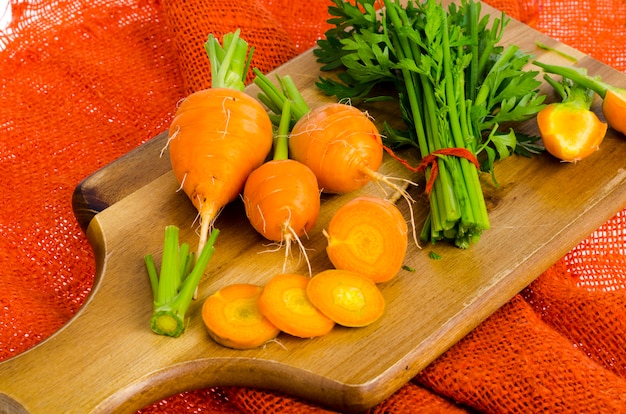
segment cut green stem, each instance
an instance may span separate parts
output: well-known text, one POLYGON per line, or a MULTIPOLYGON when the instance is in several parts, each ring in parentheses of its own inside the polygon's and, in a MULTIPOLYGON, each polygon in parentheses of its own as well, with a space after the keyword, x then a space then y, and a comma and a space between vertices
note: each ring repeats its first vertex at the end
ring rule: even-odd
POLYGON ((284 104, 287 100, 290 104, 291 120, 292 125, 311 110, 299 91, 292 78, 288 75, 280 76, 276 75, 279 86, 274 85, 258 68, 252 68, 255 75, 253 82, 262 90, 258 95, 259 100, 265 104, 276 116, 271 118, 276 126, 280 123, 280 116, 283 110, 284 104))
POLYGON ((534 61, 533 64, 543 69, 545 72, 558 75, 571 80, 577 84, 592 90, 596 93, 604 100, 608 89, 617 90, 621 89, 602 81, 599 77, 589 76, 584 68, 579 68, 547 64, 538 61, 534 61))
POLYGON ((151 319, 151 328, 153 332, 162 335, 177 337, 181 335, 185 327, 185 316, 199 282, 215 249, 214 245, 219 233, 219 229, 214 229, 209 238, 195 264, 193 264, 193 253, 190 253, 189 245, 185 243, 179 246, 179 229, 175 226, 171 225, 166 227, 165 232, 164 246, 161 264, 161 271, 159 277, 152 255, 146 255, 144 258, 150 281, 153 295, 153 313, 151 319))
POLYGON ((240 28, 234 32, 228 33, 223 37, 223 47, 219 41, 213 34, 209 34, 208 39, 204 46, 209 58, 211 66, 211 86, 214 88, 228 88, 243 91, 245 87, 245 80, 250 67, 251 60, 254 49, 253 47, 248 48, 248 43, 240 37, 240 28))

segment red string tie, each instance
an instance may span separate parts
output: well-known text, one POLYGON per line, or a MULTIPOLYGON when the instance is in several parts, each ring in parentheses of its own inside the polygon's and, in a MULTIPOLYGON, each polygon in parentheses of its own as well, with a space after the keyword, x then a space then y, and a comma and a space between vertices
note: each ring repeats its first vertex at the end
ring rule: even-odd
POLYGON ((416 167, 411 166, 407 161, 397 156, 391 149, 384 145, 385 150, 395 159, 405 166, 408 170, 415 172, 426 170, 430 165, 431 169, 430 176, 427 182, 425 190, 426 194, 430 194, 436 178, 438 174, 438 167, 437 158, 444 155, 460 157, 467 159, 475 165, 478 170, 480 166, 477 159, 473 153, 465 148, 446 148, 434 151, 422 159, 422 162, 416 167))

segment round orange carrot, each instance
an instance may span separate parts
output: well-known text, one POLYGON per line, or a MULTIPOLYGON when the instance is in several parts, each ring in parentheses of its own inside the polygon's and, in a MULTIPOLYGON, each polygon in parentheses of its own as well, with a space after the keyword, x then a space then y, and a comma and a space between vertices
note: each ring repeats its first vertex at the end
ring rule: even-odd
POLYGON ((310 168, 301 163, 294 160, 288 159, 288 149, 287 138, 290 115, 289 103, 286 103, 276 139, 274 159, 262 165, 251 173, 246 182, 243 193, 243 199, 247 217, 254 228, 268 240, 285 243, 285 259, 289 257, 291 242, 296 240, 306 258, 306 253, 300 241, 300 237, 307 233, 315 224, 319 215, 320 203, 320 195, 316 178, 310 168))
POLYGON ((331 331, 335 323, 312 304, 307 296, 306 291, 310 278, 306 276, 293 274, 280 274, 273 277, 264 287, 258 302, 259 309, 263 315, 282 331, 296 337, 309 338, 325 335, 331 331))
POLYGON ((238 349, 248 349, 260 346, 274 338, 280 333, 279 329, 260 313, 258 306, 258 299, 263 289, 262 287, 250 284, 234 284, 223 287, 205 300, 202 309, 202 318, 211 338, 216 342, 227 347, 238 349))
POLYGON ((169 149, 171 162, 174 173, 181 186, 199 212, 202 227, 208 229, 200 233, 206 235, 218 212, 228 203, 234 200, 241 191, 250 172, 262 164, 271 149, 273 139, 271 122, 264 108, 253 98, 242 92, 224 88, 202 90, 191 95, 184 100, 178 109, 169 130, 169 149))
POLYGON ((383 315, 385 307, 385 300, 377 286, 370 278, 351 271, 335 269, 331 269, 319 273, 312 277, 308 284, 306 292, 310 301, 324 314, 338 324, 347 327, 361 327, 366 326, 376 321, 383 315))
POLYGON ((372 180, 382 163, 383 155, 383 147, 381 137, 375 125, 363 112, 352 106, 338 103, 330 103, 312 110, 302 117, 293 127, 289 142, 289 146, 291 157, 309 166, 316 175, 320 188, 327 193, 347 193, 360 188, 372 180))
POLYGON ((272 124, 266 110, 257 100, 243 92, 245 78, 249 60, 247 43, 239 37, 239 31, 224 36, 224 48, 219 51, 222 45, 211 35, 205 46, 209 55, 212 69, 212 87, 192 94, 183 100, 177 109, 169 130, 168 144, 172 169, 181 187, 198 211, 201 224, 198 252, 201 252, 217 214, 225 205, 236 198, 241 191, 250 172, 262 164, 271 150, 273 139, 272 124))
POLYGON ((330 260, 337 269, 350 270, 365 275, 377 283, 388 281, 394 277, 402 267, 407 248, 408 232, 406 221, 396 205, 384 199, 368 196, 362 196, 351 200, 339 208, 333 216, 325 233, 329 241, 326 250, 330 260))
POLYGON ((247 217, 254 228, 266 238, 273 241, 288 241, 303 235, 311 229, 317 221, 320 205, 319 192, 315 176, 309 168, 296 161, 287 159, 285 160, 273 160, 264 164, 250 174, 245 186, 243 196, 247 217))

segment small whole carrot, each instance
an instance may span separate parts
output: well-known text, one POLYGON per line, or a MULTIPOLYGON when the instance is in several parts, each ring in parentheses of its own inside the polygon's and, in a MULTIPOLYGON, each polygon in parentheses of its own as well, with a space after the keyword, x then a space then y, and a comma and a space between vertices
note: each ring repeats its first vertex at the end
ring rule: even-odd
POLYGON ((293 158, 309 166, 318 178, 320 188, 327 193, 346 194, 362 187, 373 179, 379 179, 380 175, 376 172, 381 166, 383 158, 383 147, 381 137, 376 126, 363 112, 349 105, 338 103, 328 103, 310 111, 296 123, 292 130, 289 142, 289 147, 293 158))
POLYGON ((259 102, 243 92, 245 78, 249 62, 247 43, 239 37, 239 31, 224 36, 223 50, 213 36, 209 36, 206 46, 212 66, 212 87, 192 94, 183 100, 177 109, 169 130, 168 145, 173 172, 181 187, 198 211, 201 224, 198 252, 202 250, 214 221, 220 210, 240 193, 249 174, 264 162, 271 149, 273 139, 272 124, 267 112, 259 102))
POLYGON ((566 78, 559 83, 546 75, 545 78, 561 96, 562 100, 548 105, 537 113, 537 123, 544 146, 549 153, 563 161, 574 162, 584 159, 598 150, 606 134, 608 125, 600 120, 594 112, 590 110, 593 100, 593 91, 566 78))
POLYGON ((329 269, 314 275, 309 282, 306 289, 307 295, 312 304, 337 324, 348 327, 363 327, 371 324, 377 320, 383 315, 385 308, 385 300, 377 286, 372 279, 352 271, 336 269, 329 269))
POLYGON ((387 200, 369 196, 361 196, 351 200, 339 208, 332 217, 325 234, 328 240, 326 251, 330 260, 337 269, 349 270, 367 276, 376 283, 389 281, 400 271, 406 254, 408 239, 408 227, 402 214, 395 204, 387 200))
POLYGON ((306 258, 305 250, 299 238, 308 233, 317 221, 320 208, 320 194, 315 174, 305 165, 299 162, 288 158, 287 134, 289 130, 290 114, 289 103, 285 102, 283 114, 276 138, 274 158, 253 171, 247 179, 243 192, 243 198, 246 214, 251 225, 262 235, 269 240, 285 244, 285 264, 290 252, 291 242, 295 241, 301 248, 302 252, 306 258))
POLYGON ((232 284, 222 288, 207 298, 202 306, 202 317, 209 334, 214 341, 224 346, 236 349, 248 349, 260 346, 275 338, 281 331, 262 315, 258 307, 258 299, 263 291, 262 287, 251 284, 232 284))
POLYGON ((307 286, 310 280, 308 276, 293 274, 280 274, 273 277, 264 287, 258 301, 258 305, 261 312, 266 318, 282 331, 293 336, 304 338, 311 338, 325 335, 333 329, 335 323, 312 304, 306 293, 307 286))

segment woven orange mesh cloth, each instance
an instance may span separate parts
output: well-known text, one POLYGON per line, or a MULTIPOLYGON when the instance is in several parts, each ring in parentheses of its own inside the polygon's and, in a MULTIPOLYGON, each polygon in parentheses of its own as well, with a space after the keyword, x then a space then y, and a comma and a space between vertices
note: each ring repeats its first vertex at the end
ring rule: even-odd
MULTIPOLYGON (((80 180, 168 128, 176 102, 189 92, 208 85, 206 58, 195 44, 211 32, 220 35, 240 27, 247 40, 256 47, 254 65, 268 71, 309 48, 324 31, 329 1, 253 0, 10 0, 12 22, 0 35, 0 361, 27 350, 55 332, 80 308, 89 292, 95 272, 94 255, 73 214, 70 195, 80 180)), ((372 409, 372 413, 424 412, 429 413, 626 412, 626 210, 622 211, 585 239, 523 291, 391 397, 372 409)), ((626 2, 619 0, 490 0, 491 5, 621 71, 626 71, 626 2)), ((322 408, 280 393, 240 387, 219 387, 181 393, 142 409, 141 413, 178 412, 270 413, 325 412, 322 408)))

